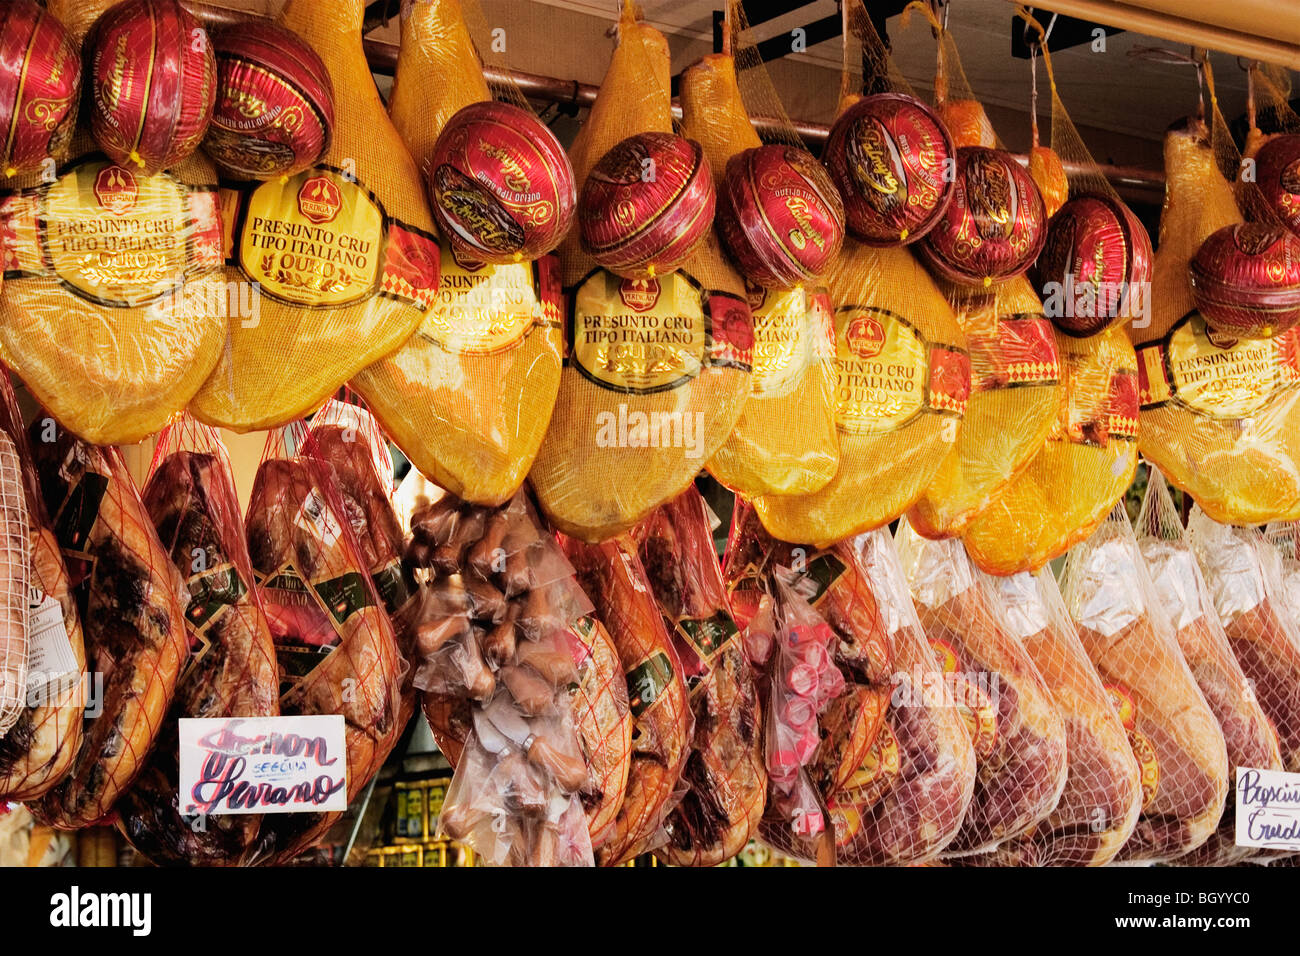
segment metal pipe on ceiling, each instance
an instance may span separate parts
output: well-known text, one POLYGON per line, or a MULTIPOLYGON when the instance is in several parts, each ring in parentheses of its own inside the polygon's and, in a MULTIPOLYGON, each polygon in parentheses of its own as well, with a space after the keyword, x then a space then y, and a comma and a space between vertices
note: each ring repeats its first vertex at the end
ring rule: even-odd
MULTIPOLYGON (((514 83, 527 98, 586 109, 594 103, 598 90, 596 85, 521 71, 485 67, 485 75, 490 83, 514 83)), ((1158 203, 1163 195, 1165 178, 1162 171, 1131 167, 1099 164, 1098 171, 1128 198, 1158 203)), ((374 73, 392 76, 396 68, 398 44, 366 37, 364 44, 368 62, 374 73)), ((193 3, 192 8, 208 26, 225 26, 249 19, 249 14, 206 3, 193 3)), ((793 120, 794 128, 810 146, 820 146, 828 137, 829 125, 793 120)), ((760 133, 777 127, 777 120, 755 116, 753 123, 760 133)), ((674 99, 672 109, 675 117, 681 118, 680 104, 674 99)), ((1067 163, 1066 172, 1074 172, 1078 168, 1067 163)), ((1035 4, 1047 8, 1055 0, 1035 4)), ((1016 157, 1027 166, 1028 156, 1016 157)))
POLYGON ((1033 0, 1033 7, 1165 39, 1177 43, 1206 48, 1279 65, 1295 70, 1300 68, 1300 6, 1292 0, 1115 0, 1033 0), (1270 33, 1265 36, 1231 27, 1252 24, 1270 33))

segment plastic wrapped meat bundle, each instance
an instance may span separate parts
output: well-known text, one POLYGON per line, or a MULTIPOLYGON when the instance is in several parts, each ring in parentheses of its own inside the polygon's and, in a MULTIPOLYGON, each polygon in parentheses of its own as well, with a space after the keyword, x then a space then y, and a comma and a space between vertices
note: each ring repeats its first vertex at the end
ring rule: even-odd
MULTIPOLYGON (((3 265, 6 277, 0 295, 0 341, 10 362, 38 400, 66 427, 90 442, 105 445, 135 443, 158 430, 190 401, 221 356, 229 292, 222 278, 222 217, 219 210, 216 169, 198 152, 167 169, 148 176, 137 167, 120 166, 100 154, 84 127, 74 135, 52 178, 42 168, 11 178, 0 201, 0 218, 5 219, 3 265), (148 243, 120 242, 107 251, 106 239, 128 234, 152 237, 148 243)), ((66 26, 77 49, 95 20, 118 0, 52 0, 48 11, 66 26)))
POLYGON ((1140 770, 1117 712, 1080 642, 1076 627, 1068 615, 1052 570, 995 578, 980 574, 984 586, 994 591, 1006 610, 1008 624, 1042 674, 1066 728, 1069 765, 1065 789, 1052 813, 1021 836, 1007 841, 990 853, 962 858, 961 863, 975 865, 1058 866, 1101 866, 1116 856, 1134 830, 1143 803, 1140 770))
POLYGON ((1272 339, 1227 339, 1211 331, 1194 303, 1188 265, 1208 235, 1242 220, 1231 184, 1221 174, 1214 147, 1227 140, 1226 132, 1213 137, 1203 121, 1193 118, 1166 132, 1164 150, 1167 179, 1152 293, 1153 309, 1150 324, 1130 331, 1138 346, 1141 375, 1141 451, 1177 486, 1190 494, 1212 519, 1247 525, 1298 516, 1300 503, 1300 331, 1294 330, 1272 339))
MULTIPOLYGON (((478 711, 492 702, 500 684, 511 690, 521 675, 537 688, 530 675, 554 682, 567 678, 568 710, 587 770, 577 792, 585 813, 591 850, 599 850, 611 835, 628 783, 634 727, 623 670, 610 636, 574 577, 574 570, 540 520, 524 492, 497 508, 470 505, 447 495, 417 507, 412 516, 412 536, 404 560, 422 582, 416 633, 415 686, 421 691, 423 709, 437 744, 455 768, 460 765, 478 711)), ((494 845, 493 859, 510 862, 536 860, 528 846, 552 845, 535 839, 539 831, 559 832, 555 826, 513 828, 514 838, 494 845)), ((552 730, 563 740, 567 731, 551 715, 552 730)), ((496 713, 509 717, 509 708, 497 707, 496 713)))
MULTIPOLYGON (((728 438, 750 396, 753 326, 744 284, 726 260, 712 229, 707 229, 678 270, 634 277, 619 276, 602 268, 582 249, 577 226, 558 251, 570 312, 566 359, 552 421, 529 476, 543 511, 561 532, 588 541, 601 541, 627 529, 659 505, 681 493, 728 438)), ((576 180, 583 184, 605 154, 631 162, 618 171, 628 185, 640 179, 640 148, 613 150, 633 134, 671 134, 669 53, 665 37, 636 18, 635 4, 626 2, 619 25, 619 42, 589 117, 570 150, 576 180)), ((691 166, 689 181, 703 174, 705 163, 691 166)), ((588 215, 580 201, 578 220, 588 215)))
POLYGON ((67 775, 80 745, 85 704, 86 658, 80 619, 58 541, 41 496, 23 422, 7 372, 0 376, 0 428, 16 449, 21 466, 20 480, 27 510, 30 562, 28 572, 31 597, 28 619, 28 683, 22 688, 24 705, 14 725, 0 739, 0 800, 32 802, 67 775))
POLYGON ((629 708, 634 722, 626 792, 611 831, 596 854, 599 865, 616 865, 660 846, 666 837, 663 825, 682 797, 678 783, 692 751, 693 717, 687 696, 682 665, 661 616, 633 540, 625 535, 600 545, 586 545, 568 538, 561 541, 577 572, 578 579, 610 637, 626 675, 629 708))
POLYGON ((732 859, 750 839, 763 812, 767 783, 762 747, 761 708, 737 628, 730 611, 704 499, 693 486, 638 525, 633 532, 647 577, 681 663, 694 719, 694 737, 679 786, 686 791, 665 822, 667 842, 655 854, 671 865, 710 866, 732 859))
MULTIPOLYGON (((340 499, 371 580, 392 623, 399 651, 409 661, 414 657, 416 617, 419 605, 416 584, 410 570, 402 562, 405 538, 394 509, 392 484, 393 466, 387 443, 375 419, 362 407, 331 399, 312 419, 310 429, 315 448, 332 469, 340 499)), ((417 696, 413 684, 414 668, 408 668, 402 682, 402 708, 397 722, 404 727, 414 712, 417 696)))
POLYGON ((106 816, 143 768, 163 726, 190 649, 184 618, 190 594, 160 541, 119 452, 86 444, 41 412, 30 426, 29 441, 46 509, 62 550, 83 630, 88 671, 95 676, 99 707, 84 712, 81 743, 70 774, 32 807, 42 821, 67 830, 91 825, 106 816))
POLYGON ((189 410, 206 423, 243 432, 283 425, 313 411, 360 370, 396 351, 416 330, 439 289, 439 252, 418 169, 389 119, 372 78, 362 45, 366 0, 339 0, 323 5, 313 0, 289 0, 280 11, 277 22, 300 36, 323 60, 334 92, 336 123, 328 150, 317 164, 291 177, 228 185, 220 194, 225 229, 223 286, 251 291, 255 314, 242 307, 229 310, 217 363, 194 398, 189 410), (299 237, 288 250, 279 248, 285 237, 299 237))
POLYGON ((1292 620, 1300 623, 1300 522, 1275 522, 1269 524, 1265 533, 1266 539, 1276 549, 1280 563, 1279 572, 1282 585, 1281 594, 1288 608, 1292 620))
POLYGON ((778 542, 766 532, 752 507, 739 502, 733 515, 724 573, 737 623, 744 627, 746 654, 762 676, 760 691, 768 704, 765 716, 769 799, 761 830, 763 840, 800 859, 825 859, 834 846, 823 837, 827 820, 825 802, 845 786, 863 765, 882 730, 890 692, 891 652, 875 595, 854 549, 846 542, 825 551, 778 542))
POLYGON ((1220 525, 1195 506, 1188 521, 1188 535, 1228 642, 1277 736, 1285 770, 1300 773, 1300 633, 1283 592, 1280 558, 1257 530, 1220 525))
MULTIPOLYGON (((1226 638, 1164 477, 1153 467, 1136 525, 1140 548, 1162 606, 1172 621, 1182 653, 1223 732, 1229 763, 1229 781, 1235 781, 1238 767, 1284 770, 1276 736, 1226 638)), ((1236 846, 1235 801, 1230 790, 1217 832, 1203 845, 1176 862, 1188 865, 1231 865, 1258 853, 1253 848, 1236 846)))
POLYGON ((878 598, 893 656, 892 692, 883 727, 865 759, 841 789, 827 801, 834 832, 838 864, 864 866, 905 865, 932 860, 956 836, 974 794, 976 760, 969 733, 922 630, 889 529, 877 529, 854 541, 874 593, 878 598))
POLYGON ((1141 769, 1143 805, 1136 829, 1116 859, 1120 861, 1168 861, 1205 844, 1218 826, 1228 791, 1228 762, 1223 734, 1179 648, 1175 632, 1151 581, 1124 508, 1119 505, 1091 538, 1070 552, 1063 577, 1063 595, 1081 641, 1117 709, 1141 769))
MULTIPOLYGON (((297 423, 270 434, 252 490, 246 521, 250 556, 270 626, 280 673, 280 710, 283 715, 342 714, 345 719, 348 801, 354 800, 380 768, 400 736, 402 660, 391 623, 376 592, 338 490, 330 463, 321 456, 305 424, 297 423)), ((264 821, 254 860, 283 863, 320 838, 341 814, 294 813, 264 821)))
POLYGON ((258 835, 262 817, 252 814, 213 815, 196 827, 197 812, 187 812, 177 789, 179 782, 179 722, 180 718, 265 717, 278 715, 279 679, 271 633, 257 590, 229 457, 217 432, 186 417, 169 426, 159 437, 142 500, 163 545, 186 582, 190 597, 184 613, 191 652, 177 685, 176 696, 147 765, 118 804, 121 829, 137 850, 156 865, 235 865, 241 863, 258 835))
MULTIPOLYGON (((546 431, 560 381, 563 344, 558 264, 554 256, 499 265, 481 263, 452 248, 449 236, 443 235, 439 290, 415 333, 398 350, 353 376, 352 384, 417 469, 461 499, 493 505, 505 503, 523 482, 546 431)), ((464 107, 493 100, 458 0, 434 0, 410 6, 401 23, 402 43, 390 106, 391 120, 429 182, 443 170, 454 176, 450 163, 435 170, 435 150, 448 123, 464 107)), ((465 149, 478 149, 486 183, 500 175, 541 197, 561 174, 572 192, 571 172, 556 142, 555 151, 564 168, 548 166, 546 152, 519 130, 511 134, 502 122, 494 128, 498 139, 471 138, 465 149)), ((445 203, 465 202, 493 228, 492 207, 450 188, 445 203)), ((538 197, 527 213, 539 222, 560 215, 555 206, 538 197)))
POLYGON ((1003 603, 981 583, 959 540, 927 541, 903 524, 895 539, 920 621, 969 731, 978 767, 974 796, 958 835, 944 850, 944 856, 959 856, 992 849, 1007 840, 1018 836, 1052 813, 1067 781, 1067 742, 1065 726, 1042 675, 1015 634, 1003 603))

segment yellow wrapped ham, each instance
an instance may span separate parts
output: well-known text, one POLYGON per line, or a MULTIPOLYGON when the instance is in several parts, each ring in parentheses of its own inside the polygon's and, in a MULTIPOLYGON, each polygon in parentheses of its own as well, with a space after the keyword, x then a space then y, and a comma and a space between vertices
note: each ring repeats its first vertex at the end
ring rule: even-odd
MULTIPOLYGON (((440 486, 468 501, 497 506, 510 498, 523 481, 545 433, 559 385, 562 347, 559 280, 554 257, 495 266, 459 260, 444 237, 441 247, 441 284, 434 303, 415 334, 396 352, 360 372, 351 382, 413 465, 440 486)), ((434 0, 415 5, 402 23, 402 44, 390 110, 393 122, 417 162, 427 173, 436 140, 452 115, 468 104, 492 100, 458 0, 434 0)))
POLYGON ((328 71, 336 97, 336 126, 329 150, 317 165, 290 178, 225 188, 221 194, 228 282, 256 290, 256 314, 230 314, 225 347, 214 370, 192 401, 191 410, 204 423, 244 431, 270 428, 313 411, 357 372, 396 350, 416 329, 439 288, 439 253, 418 170, 385 112, 361 46, 365 0, 287 0, 278 21, 301 36, 319 54, 328 71))
POLYGON ((1224 523, 1249 525, 1300 516, 1300 331, 1294 330, 1269 340, 1226 340, 1210 332, 1193 303, 1187 265, 1207 236, 1220 228, 1242 220, 1231 186, 1221 175, 1204 124, 1194 120, 1165 134, 1166 191, 1154 271, 1150 326, 1131 325, 1141 379, 1141 450, 1174 484, 1192 495, 1210 517, 1224 523))
MULTIPOLYGON (((731 433, 750 394, 753 325, 743 283, 727 262, 711 230, 676 272, 628 280, 598 268, 580 246, 576 227, 559 251, 569 313, 566 363, 552 420, 529 476, 548 519, 567 534, 592 542, 612 537, 682 491, 731 433)), ((598 160, 622 139, 640 132, 671 132, 668 44, 658 32, 638 21, 630 3, 620 21, 619 41, 592 112, 570 152, 576 179, 581 184, 598 160)))
POLYGON ((835 314, 837 384, 835 413, 840 442, 840 466, 831 482, 812 495, 760 496, 753 502, 766 529, 778 539, 823 546, 889 523, 918 500, 958 440, 970 388, 970 363, 965 337, 947 301, 911 254, 904 248, 871 248, 850 238, 827 278, 835 314))
POLYGON ((996 576, 1036 570, 1090 535, 1100 524, 1131 483, 1137 466, 1137 378, 1133 351, 1122 329, 1114 329, 1084 340, 1055 332, 1065 390, 1056 423, 1039 451, 1011 483, 966 525, 963 536, 968 552, 981 569, 996 576))
MULTIPOLYGON (((815 491, 831 481, 838 464, 838 445, 834 415, 835 372, 832 358, 830 309, 825 290, 817 286, 767 290, 747 282, 754 323, 752 394, 729 438, 707 464, 710 473, 722 483, 743 494, 801 494, 815 491)), ((701 144, 720 190, 729 161, 742 151, 762 145, 748 118, 737 80, 735 59, 726 53, 703 57, 682 75, 683 133, 701 144)))

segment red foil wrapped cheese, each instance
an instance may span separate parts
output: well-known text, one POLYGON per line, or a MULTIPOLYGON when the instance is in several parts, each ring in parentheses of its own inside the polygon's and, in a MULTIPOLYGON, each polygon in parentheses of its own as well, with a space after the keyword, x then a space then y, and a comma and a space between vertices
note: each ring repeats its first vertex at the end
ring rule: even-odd
POLYGON ((210 39, 198 21, 176 0, 126 0, 106 11, 94 25, 84 47, 89 56, 91 131, 97 143, 116 163, 153 175, 174 165, 192 153, 203 138, 212 115, 216 92, 216 63, 210 39))
POLYGON ((1207 237, 1189 264, 1188 271, 1194 301, 1212 331, 1233 338, 1269 338, 1293 328, 1300 320, 1300 239, 1280 227, 1259 223, 1241 223, 1221 228, 1207 237))
POLYGON ((951 177, 944 178, 945 167, 955 154, 948 130, 929 107, 913 97, 895 93, 882 93, 863 97, 841 113, 830 132, 823 159, 843 198, 848 229, 863 242, 874 245, 894 245, 915 242, 932 229, 948 205, 954 192, 951 177))
POLYGON ((844 208, 838 191, 824 168, 805 150, 774 144, 744 150, 726 162, 726 175, 718 200, 718 226, 724 242, 743 275, 755 285, 767 289, 790 287, 820 277, 839 253, 844 237, 844 208))
POLYGON ((438 138, 425 172, 431 206, 441 231, 463 259, 498 264, 535 260, 555 249, 570 229, 576 203, 574 177, 568 157, 552 132, 531 113, 514 105, 489 101, 469 104, 454 114, 438 138))
POLYGON ((1271 138, 1260 148, 1256 158, 1256 182, 1277 215, 1292 232, 1300 237, 1300 134, 1286 134, 1271 138))
POLYGON ((10 0, 0 13, 0 118, 0 131, 4 138, 0 165, 7 177, 35 171, 44 160, 67 145, 74 127, 80 90, 81 66, 79 55, 63 25, 32 0, 10 0))
POLYGON ((253 21, 226 28, 213 37, 217 68, 217 95, 211 122, 202 146, 226 177, 238 180, 261 180, 292 176, 316 164, 329 148, 334 128, 334 94, 328 72, 317 53, 292 30, 270 21, 253 21))
POLYGON ((989 285, 1021 274, 1035 261, 1046 237, 1045 207, 1038 188, 1026 170, 1007 152, 983 147, 963 147, 957 151, 957 173, 952 201, 919 248, 932 271, 950 281, 964 285, 989 285))
POLYGON ((1110 328, 1125 316, 1131 304, 1130 289, 1151 282, 1153 249, 1147 232, 1127 206, 1110 196, 1082 195, 1066 202, 1049 221, 1044 245, 1037 261, 1038 284, 1046 313, 1063 333, 1078 337, 1089 337, 1110 328))
POLYGON ((579 201, 578 217, 582 249, 608 271, 625 278, 644 279, 674 271, 691 253, 699 241, 711 228, 717 203, 711 170, 698 143, 664 132, 644 132, 621 140, 598 161, 585 181, 579 201))

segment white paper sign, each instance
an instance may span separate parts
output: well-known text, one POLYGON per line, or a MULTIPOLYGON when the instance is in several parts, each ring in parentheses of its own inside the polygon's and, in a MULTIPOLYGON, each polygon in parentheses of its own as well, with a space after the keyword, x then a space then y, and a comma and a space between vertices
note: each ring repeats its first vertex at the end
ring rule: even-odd
POLYGON ((179 805, 184 816, 343 811, 347 809, 345 727, 343 715, 252 718, 183 718, 179 720, 180 760, 179 805))
POLYGON ((1238 767, 1236 783, 1236 845, 1300 851, 1300 773, 1238 767))
POLYGON ((35 706, 46 703, 76 682, 81 674, 68 637, 62 607, 58 600, 33 586, 29 591, 28 622, 29 639, 27 688, 30 705, 35 706))

